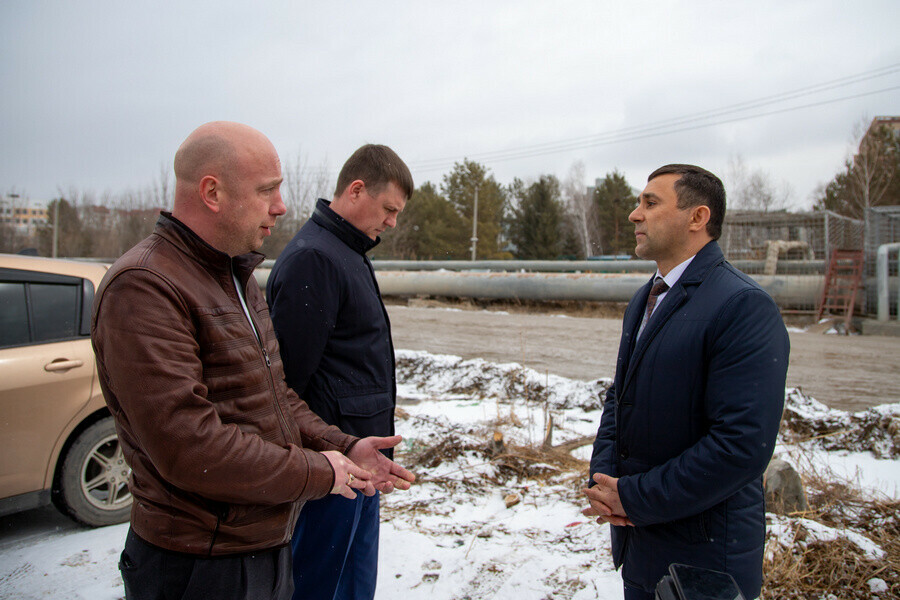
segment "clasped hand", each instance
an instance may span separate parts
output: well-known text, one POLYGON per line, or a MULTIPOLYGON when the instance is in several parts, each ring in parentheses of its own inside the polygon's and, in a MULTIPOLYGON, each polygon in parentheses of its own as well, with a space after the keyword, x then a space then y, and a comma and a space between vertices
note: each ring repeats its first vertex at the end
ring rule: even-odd
POLYGON ((335 451, 327 451, 322 453, 330 462, 335 474, 335 483, 331 493, 338 494, 350 499, 356 498, 356 489, 368 497, 374 495, 376 491, 383 493, 390 493, 395 489, 408 490, 416 475, 386 457, 380 450, 395 447, 402 439, 401 435, 386 437, 371 436, 361 439, 345 455, 335 451))
POLYGON ((582 511, 583 516, 597 516, 597 522, 601 524, 605 522, 618 526, 635 526, 626 514, 618 494, 618 479, 601 473, 596 473, 592 478, 596 485, 582 490, 591 505, 582 511))

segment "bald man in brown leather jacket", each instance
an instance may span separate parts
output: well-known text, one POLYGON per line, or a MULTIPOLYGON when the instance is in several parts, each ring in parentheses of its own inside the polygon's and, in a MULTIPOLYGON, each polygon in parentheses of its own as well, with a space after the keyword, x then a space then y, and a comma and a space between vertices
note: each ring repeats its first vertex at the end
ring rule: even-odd
POLYGON ((120 564, 128 598, 291 598, 292 590, 289 539, 304 501, 334 493, 350 496, 407 487, 413 476, 377 451, 398 444, 399 437, 358 439, 324 423, 286 386, 278 347, 266 304, 251 271, 265 258, 256 251, 285 209, 279 190, 282 179, 280 161, 270 141, 258 131, 238 123, 216 122, 201 126, 185 140, 175 157, 176 190, 173 213, 162 213, 154 232, 115 262, 99 287, 93 309, 92 334, 101 386, 116 423, 120 441, 132 472, 131 489, 134 499, 131 524, 120 564))

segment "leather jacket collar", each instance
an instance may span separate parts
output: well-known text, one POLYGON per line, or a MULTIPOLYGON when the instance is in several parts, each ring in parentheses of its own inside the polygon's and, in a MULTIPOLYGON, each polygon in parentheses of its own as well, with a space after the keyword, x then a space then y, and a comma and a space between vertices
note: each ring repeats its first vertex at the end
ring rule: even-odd
POLYGON ((161 212, 154 232, 180 248, 209 271, 221 275, 230 275, 232 270, 244 285, 253 271, 265 258, 263 254, 254 251, 249 253, 233 257, 214 248, 195 233, 186 225, 166 211, 161 212))

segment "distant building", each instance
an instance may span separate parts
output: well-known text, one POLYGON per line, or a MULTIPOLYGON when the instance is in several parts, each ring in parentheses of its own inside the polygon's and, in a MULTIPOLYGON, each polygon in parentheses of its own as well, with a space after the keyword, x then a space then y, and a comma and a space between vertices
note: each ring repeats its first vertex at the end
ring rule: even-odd
MULTIPOLYGON (((586 192, 590 198, 594 198, 594 193, 595 195, 597 189, 603 186, 607 178, 605 177, 598 177, 600 178, 595 178, 595 182, 594 186, 586 186, 586 192)), ((642 190, 629 185, 629 189, 634 196, 637 197, 641 194, 642 190)))
POLYGON ((872 121, 866 132, 860 141, 860 149, 864 146, 871 135, 880 128, 884 127, 893 132, 894 136, 900 136, 900 116, 877 116, 872 121))
POLYGON ((37 228, 48 225, 48 216, 46 202, 23 198, 17 194, 10 194, 0 197, 0 224, 13 226, 18 234, 33 235, 37 228))

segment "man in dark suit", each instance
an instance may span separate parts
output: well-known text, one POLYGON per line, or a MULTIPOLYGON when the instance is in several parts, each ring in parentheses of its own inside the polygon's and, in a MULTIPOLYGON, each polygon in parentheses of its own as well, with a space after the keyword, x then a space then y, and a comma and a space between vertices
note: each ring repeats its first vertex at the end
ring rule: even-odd
POLYGON ((752 280, 726 262, 718 243, 725 211, 725 192, 721 181, 709 171, 690 165, 668 165, 654 171, 629 218, 635 224, 636 256, 657 262, 657 275, 637 292, 626 309, 613 386, 608 391, 590 465, 591 483, 585 493, 591 505, 583 513, 611 524, 612 550, 615 568, 622 566, 626 600, 652 599, 655 585, 674 561, 731 573, 747 599, 760 595, 765 531, 765 508, 761 477, 772 455, 782 412, 789 351, 788 334, 773 299, 752 280))

